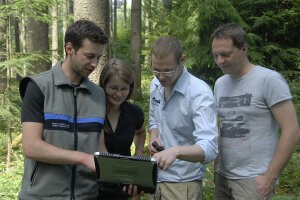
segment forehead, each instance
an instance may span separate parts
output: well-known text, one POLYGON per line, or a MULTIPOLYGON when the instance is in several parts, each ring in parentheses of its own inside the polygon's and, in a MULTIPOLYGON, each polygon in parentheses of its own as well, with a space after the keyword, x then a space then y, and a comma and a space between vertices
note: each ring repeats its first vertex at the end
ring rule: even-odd
POLYGON ((98 54, 102 54, 102 53, 104 46, 104 45, 99 43, 93 42, 86 38, 86 39, 83 40, 82 43, 81 47, 78 49, 81 50, 87 53, 98 54))
POLYGON ((117 74, 114 75, 108 80, 107 85, 120 86, 126 86, 130 84, 128 83, 124 80, 117 74))
POLYGON ((170 54, 166 56, 162 57, 158 57, 152 54, 152 66, 155 67, 160 68, 158 67, 168 66, 172 66, 176 63, 175 56, 172 54, 170 54))
POLYGON ((212 47, 212 51, 215 52, 231 51, 236 47, 233 44, 233 42, 231 38, 215 38, 214 40, 213 38, 212 47))

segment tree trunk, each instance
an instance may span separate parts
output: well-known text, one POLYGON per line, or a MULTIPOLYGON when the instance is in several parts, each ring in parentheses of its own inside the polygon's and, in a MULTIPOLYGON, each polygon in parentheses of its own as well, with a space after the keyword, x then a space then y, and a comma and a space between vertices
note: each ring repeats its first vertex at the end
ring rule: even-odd
MULTIPOLYGON (((146 2, 145 3, 144 11, 145 15, 145 49, 148 50, 150 46, 150 22, 149 17, 151 10, 151 0, 150 0, 146 2)), ((149 68, 150 64, 150 57, 148 53, 147 53, 144 58, 144 67, 145 69, 149 68)))
MULTIPOLYGON (((20 32, 19 23, 20 25, 18 18, 15 17, 14 20, 14 25, 15 35, 14 33, 15 37, 15 52, 18 54, 20 54, 20 32)), ((22 78, 22 76, 17 73, 16 76, 18 81, 20 81, 22 78)))
POLYGON ((113 1, 111 0, 109 0, 109 7, 110 11, 109 9, 110 23, 110 38, 113 38, 113 34, 114 26, 112 25, 114 25, 113 10, 113 1))
POLYGON ((11 160, 12 154, 12 140, 11 125, 11 119, 8 119, 7 124, 7 152, 6 167, 6 171, 8 171, 10 167, 11 160))
MULTIPOLYGON (((26 54, 26 36, 25 25, 24 14, 22 14, 21 25, 20 38, 22 46, 22 53, 25 54, 26 54)), ((23 75, 25 78, 26 74, 26 64, 24 64, 23 69, 23 75)))
POLYGON ((127 0, 124 0, 124 20, 123 25, 125 29, 127 25, 127 0))
POLYGON ((18 18, 15 17, 14 19, 14 23, 15 37, 15 51, 16 53, 20 53, 20 33, 19 26, 19 22, 18 18))
POLYGON ((141 90, 140 92, 141 86, 141 1, 139 0, 132 0, 131 13, 131 60, 133 64, 133 68, 135 79, 135 88, 133 92, 133 99, 137 99, 137 98, 141 97, 141 90))
POLYGON ((117 0, 114 0, 114 23, 113 38, 113 58, 116 58, 117 44, 117 0))
MULTIPOLYGON (((7 120, 7 155, 6 164, 6 168, 7 172, 9 170, 9 166, 11 162, 12 150, 12 141, 11 124, 11 120, 9 117, 7 120)), ((12 51, 11 31, 11 18, 9 17, 7 17, 7 30, 6 45, 6 50, 7 60, 11 59, 12 51)), ((6 92, 9 94, 10 86, 11 73, 11 69, 10 65, 7 69, 7 79, 6 92)), ((8 96, 9 99, 9 95, 8 96)))
MULTIPOLYGON (((0 62, 2 62, 6 60, 6 48, 5 50, 6 42, 6 37, 5 39, 6 32, 6 28, 5 23, 4 25, 0 19, 0 62)), ((6 77, 5 73, 0 73, 0 91, 4 91, 6 88, 6 77)), ((5 3, 5 1, 4 0, 0 0, 0 6, 4 5, 5 3)))
POLYGON ((52 20, 52 66, 53 66, 57 63, 58 59, 58 17, 58 10, 57 1, 55 1, 53 6, 51 10, 52 20))
MULTIPOLYGON (((33 18, 30 18, 27 25, 28 25, 28 53, 33 53, 37 51, 41 52, 44 55, 48 57, 47 52, 49 50, 48 25, 47 23, 41 21, 37 21, 33 18)), ((51 65, 48 61, 44 60, 41 64, 34 63, 35 68, 34 71, 35 73, 39 73, 50 69, 51 68, 50 64, 51 65)), ((49 11, 45 8, 43 12, 46 13, 49 11)))
MULTIPOLYGON (((74 14, 75 20, 84 19, 86 19, 94 22, 102 28, 107 36, 109 37, 109 0, 100 0, 102 1, 94 0, 76 0, 74 3, 74 14)), ((97 68, 94 71, 88 78, 96 84, 99 85, 99 80, 101 71, 104 66, 107 62, 109 58, 109 48, 108 44, 107 44, 103 51, 103 54, 101 58, 97 68)))
POLYGON ((64 36, 68 25, 67 21, 68 11, 69 0, 64 0, 63 5, 63 9, 62 7, 63 13, 62 23, 63 25, 63 31, 62 29, 63 35, 62 33, 63 37, 62 45, 63 47, 63 59, 67 58, 66 57, 65 48, 65 43, 64 36))

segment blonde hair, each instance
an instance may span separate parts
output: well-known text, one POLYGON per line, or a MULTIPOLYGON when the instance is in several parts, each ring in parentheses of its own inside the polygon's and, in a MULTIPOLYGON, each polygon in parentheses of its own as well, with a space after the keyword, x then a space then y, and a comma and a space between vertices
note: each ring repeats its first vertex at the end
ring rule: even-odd
POLYGON ((154 43, 152 48, 151 55, 153 55, 157 58, 161 59, 166 57, 170 55, 170 54, 174 55, 174 57, 177 63, 179 63, 183 53, 182 45, 181 45, 180 41, 175 38, 171 36, 161 36, 160 38, 156 39, 154 43))

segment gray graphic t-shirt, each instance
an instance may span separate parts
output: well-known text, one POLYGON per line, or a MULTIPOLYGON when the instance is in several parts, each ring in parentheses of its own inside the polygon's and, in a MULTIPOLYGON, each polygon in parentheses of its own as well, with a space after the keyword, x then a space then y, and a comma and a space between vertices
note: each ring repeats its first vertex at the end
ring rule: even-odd
POLYGON ((229 75, 225 75, 218 79, 214 88, 215 96, 217 104, 217 110, 220 121, 220 143, 219 164, 217 168, 217 172, 230 179, 237 179, 254 177, 265 173, 271 161, 278 142, 278 125, 269 108, 282 101, 292 98, 289 88, 284 78, 278 73, 272 70, 257 65, 255 68, 239 79, 231 79, 229 75))

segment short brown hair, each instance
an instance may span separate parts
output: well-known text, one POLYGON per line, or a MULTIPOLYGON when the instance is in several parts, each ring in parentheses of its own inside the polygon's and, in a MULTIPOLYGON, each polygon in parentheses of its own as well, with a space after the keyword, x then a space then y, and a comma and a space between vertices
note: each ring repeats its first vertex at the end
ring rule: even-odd
POLYGON ((121 59, 113 58, 114 59, 110 59, 104 67, 101 73, 100 78, 100 86, 105 90, 107 82, 111 79, 112 76, 117 75, 130 86, 129 93, 126 99, 126 100, 130 98, 132 94, 134 86, 134 76, 131 68, 129 64, 121 59))
POLYGON ((173 37, 169 36, 161 36, 160 38, 156 39, 154 43, 152 48, 151 55, 153 55, 157 58, 164 58, 170 55, 171 54, 173 54, 175 59, 177 63, 179 63, 182 56, 183 52, 182 46, 179 40, 173 37))
POLYGON ((212 42, 214 38, 228 38, 232 39, 233 43, 233 45, 237 47, 239 49, 243 48, 244 45, 248 43, 247 40, 247 35, 245 31, 238 25, 234 23, 229 23, 221 26, 215 30, 211 37, 212 42))

